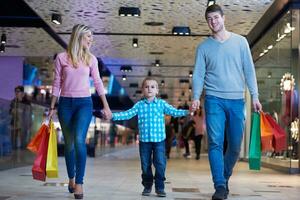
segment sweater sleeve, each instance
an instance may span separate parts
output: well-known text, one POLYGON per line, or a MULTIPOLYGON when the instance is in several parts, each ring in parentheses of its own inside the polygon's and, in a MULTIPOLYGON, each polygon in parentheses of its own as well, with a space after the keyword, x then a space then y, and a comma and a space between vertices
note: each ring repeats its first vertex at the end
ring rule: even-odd
POLYGON ((193 84, 192 82, 193 88, 193 100, 199 100, 200 98, 200 96, 203 90, 204 84, 204 79, 206 71, 205 57, 203 51, 202 51, 200 46, 199 45, 196 52, 195 61, 195 65, 193 73, 193 84))
POLYGON ((58 54, 54 62, 54 80, 52 86, 52 95, 57 97, 59 96, 62 84, 62 67, 60 58, 60 54, 58 54))
POLYGON ((94 85, 99 96, 104 95, 105 93, 105 91, 103 83, 100 77, 100 76, 98 68, 98 63, 97 58, 93 56, 93 58, 91 59, 93 59, 91 67, 91 76, 94 82, 94 85))
POLYGON ((254 64, 252 59, 251 52, 247 41, 244 37, 243 39, 242 52, 243 57, 242 61, 243 63, 243 69, 246 82, 252 98, 252 100, 258 100, 258 93, 257 82, 256 77, 254 64))

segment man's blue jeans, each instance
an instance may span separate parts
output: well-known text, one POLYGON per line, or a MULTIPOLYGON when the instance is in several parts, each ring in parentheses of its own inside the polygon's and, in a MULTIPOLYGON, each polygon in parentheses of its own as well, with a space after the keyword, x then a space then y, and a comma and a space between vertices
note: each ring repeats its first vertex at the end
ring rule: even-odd
POLYGON ((227 182, 232 174, 232 171, 235 164, 239 157, 243 135, 245 118, 244 115, 244 99, 224 99, 212 96, 207 95, 205 98, 205 102, 206 122, 208 138, 209 150, 209 159, 211 171, 215 188, 221 186, 225 187, 227 182), (226 132, 227 144, 227 148, 224 156, 223 154, 224 135, 226 132))
POLYGON ((88 130, 92 115, 92 102, 91 97, 74 98, 68 97, 60 97, 59 101, 58 112, 58 116, 61 126, 64 137, 65 145, 65 159, 67 168, 68 176, 71 179, 75 177, 75 184, 83 184, 83 177, 85 172, 86 158, 86 143, 85 145, 86 135, 88 130))
POLYGON ((164 190, 165 172, 166 167, 165 146, 165 141, 157 142, 141 142, 140 140, 139 145, 140 157, 141 161, 142 175, 142 183, 145 188, 151 188, 153 184, 153 179, 154 177, 155 181, 155 189, 159 191, 164 190), (152 163, 152 161, 155 168, 155 176, 153 177, 152 168, 151 169, 152 163), (152 155, 153 155, 153 159, 152 160, 152 155))

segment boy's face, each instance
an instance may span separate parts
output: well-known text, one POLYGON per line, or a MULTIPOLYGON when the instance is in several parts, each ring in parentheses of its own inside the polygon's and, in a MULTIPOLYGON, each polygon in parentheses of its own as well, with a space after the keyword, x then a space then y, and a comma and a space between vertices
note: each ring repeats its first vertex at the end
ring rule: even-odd
POLYGON ((217 33, 223 30, 224 28, 224 26, 225 16, 222 16, 220 12, 216 11, 217 12, 212 12, 207 14, 207 22, 209 27, 213 33, 217 33))
POLYGON ((145 82, 143 86, 143 95, 148 99, 153 99, 158 93, 158 85, 156 81, 154 80, 149 80, 145 81, 145 82))

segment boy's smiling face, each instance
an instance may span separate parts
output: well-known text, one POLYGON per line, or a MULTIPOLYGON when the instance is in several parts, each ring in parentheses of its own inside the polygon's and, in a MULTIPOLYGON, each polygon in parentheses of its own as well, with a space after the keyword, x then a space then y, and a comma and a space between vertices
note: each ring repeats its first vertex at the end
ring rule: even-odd
POLYGON ((146 80, 144 84, 143 85, 143 93, 144 97, 148 99, 149 100, 153 100, 156 96, 158 93, 158 85, 156 81, 154 80, 146 80))

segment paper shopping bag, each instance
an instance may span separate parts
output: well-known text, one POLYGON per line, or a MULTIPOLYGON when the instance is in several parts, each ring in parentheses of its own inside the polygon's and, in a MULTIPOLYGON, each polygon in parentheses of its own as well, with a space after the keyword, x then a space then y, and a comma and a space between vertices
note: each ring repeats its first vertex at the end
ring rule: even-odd
POLYGON ((284 129, 278 124, 276 122, 270 115, 266 114, 266 117, 270 124, 271 124, 273 133, 273 147, 275 152, 280 152, 284 150, 286 150, 286 146, 287 142, 286 137, 286 133, 284 129))
POLYGON ((27 145, 27 149, 34 153, 37 153, 38 151, 39 146, 41 142, 42 136, 44 132, 48 132, 48 126, 44 124, 40 127, 40 128, 36 134, 31 140, 29 144, 27 145))
POLYGON ((39 146, 37 154, 33 164, 32 171, 33 179, 44 181, 46 180, 46 166, 47 154, 49 137, 49 130, 47 126, 47 129, 48 131, 43 131, 42 134, 41 142, 39 146))
POLYGON ((273 132, 271 124, 269 122, 266 117, 266 114, 262 112, 260 112, 260 118, 261 136, 261 151, 273 151, 273 147, 272 143, 273 139, 273 132))
POLYGON ((50 135, 49 136, 48 148, 47 155, 46 170, 46 174, 48 178, 57 178, 58 176, 58 164, 57 145, 57 136, 56 131, 54 125, 52 121, 50 121, 49 128, 50 128, 49 131, 50 135))
POLYGON ((261 164, 261 144, 260 125, 260 115, 257 113, 252 113, 251 130, 250 135, 249 154, 249 169, 254 170, 260 170, 261 164))

